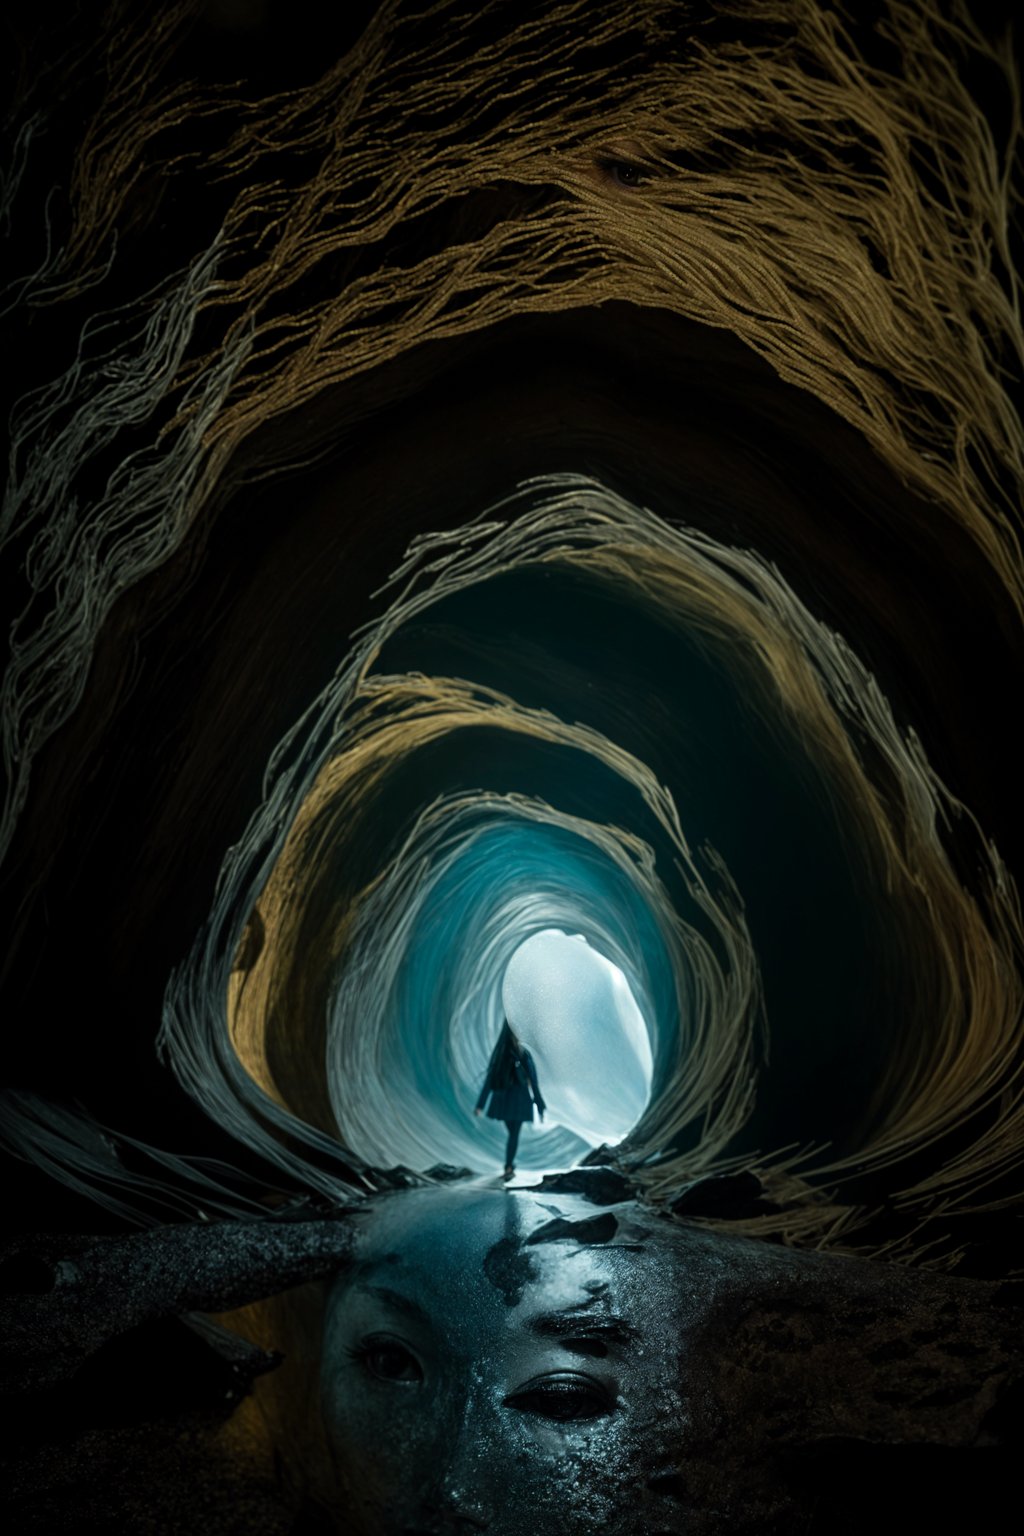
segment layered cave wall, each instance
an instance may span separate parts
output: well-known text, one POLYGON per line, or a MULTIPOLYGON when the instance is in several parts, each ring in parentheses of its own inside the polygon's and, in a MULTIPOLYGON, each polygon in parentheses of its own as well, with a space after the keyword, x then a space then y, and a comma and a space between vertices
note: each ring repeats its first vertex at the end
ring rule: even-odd
MULTIPOLYGON (((35 795, 12 855, 17 879, 38 869, 10 982, 16 1012, 46 998, 59 1048, 28 1033, 15 1040, 15 1082, 32 1085, 43 1073, 58 1096, 87 1098, 100 1120, 154 1141, 152 1104, 166 1104, 168 1138, 182 1122, 200 1147, 238 1153, 170 1090, 138 1017, 158 1018, 168 977, 202 927, 225 848, 242 838, 274 747, 334 677, 354 631, 388 609, 377 591, 416 535, 457 529, 517 483, 572 467, 676 522, 774 563, 813 616, 843 637, 876 678, 900 728, 918 731, 933 769, 972 812, 1013 869, 1017 834, 1005 702, 1017 662, 1008 607, 969 540, 898 484, 851 430, 724 336, 619 304, 590 314, 508 323, 495 334, 416 355, 380 383, 384 403, 366 420, 374 380, 333 394, 303 436, 326 462, 241 488, 180 559, 122 598, 91 672, 85 704, 40 761, 35 795), (76 991, 103 995, 110 1042, 138 1089, 126 1102, 63 990, 73 975, 76 991), (66 961, 59 971, 39 963, 58 931, 66 961)), ((776 1042, 753 1118, 733 1145, 741 1153, 801 1141, 854 1147, 899 1014, 915 987, 912 963, 896 955, 871 907, 869 855, 848 837, 819 777, 759 714, 757 697, 671 638, 661 620, 574 577, 567 588, 549 568, 450 598, 387 641, 377 668, 470 677, 569 719, 586 718, 640 758, 677 796, 692 843, 712 842, 737 874, 769 993, 769 1028, 776 1042)), ((569 756, 537 757, 498 734, 489 746, 437 743, 427 779, 418 760, 377 836, 340 842, 351 889, 366 883, 433 794, 448 790, 553 794, 568 812, 628 823, 649 839, 657 830, 638 805, 618 804, 569 756)), ((948 841, 957 873, 970 878, 971 838, 958 855, 955 821, 948 841)), ((658 864, 673 883, 670 849, 658 864)))
MULTIPOLYGON (((129 5, 44 65, 41 24, 25 22, 11 203, 13 443, 5 548, 11 662, 4 694, 10 918, 3 976, 11 1223, 24 1231, 121 1232, 134 1224, 359 1197, 444 1160, 497 1165, 500 1139, 475 1139, 471 1098, 503 1005, 502 973, 517 943, 539 931, 580 932, 623 969, 650 1030, 651 1093, 614 1154, 646 1201, 763 1238, 998 1279, 1013 1269, 1022 1141, 1019 1067, 1021 810, 1013 743, 1021 674, 1019 337, 1015 274, 1012 57, 994 13, 968 41, 929 3, 842 20, 834 8, 622 6, 552 8, 535 36, 513 6, 441 7, 453 28, 382 5, 306 30, 271 7, 181 6, 152 26, 129 5)), ((592 1150, 592 1140, 553 1131, 551 1162, 572 1165, 592 1150)))

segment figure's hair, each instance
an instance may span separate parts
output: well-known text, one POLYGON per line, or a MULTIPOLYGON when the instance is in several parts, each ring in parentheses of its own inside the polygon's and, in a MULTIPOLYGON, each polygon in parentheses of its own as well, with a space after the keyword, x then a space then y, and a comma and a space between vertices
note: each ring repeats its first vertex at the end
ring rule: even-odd
POLYGON ((521 1060, 521 1043, 506 1018, 503 1024, 489 1061, 485 1083, 488 1089, 499 1090, 511 1087, 516 1081, 516 1063, 521 1060))
POLYGON ((234 1414, 224 1436, 232 1453, 249 1457, 258 1468, 272 1465, 286 1495, 298 1505, 329 1513, 337 1510, 338 1492, 330 1449, 321 1409, 321 1372, 323 1324, 327 1293, 327 1283, 317 1282, 295 1288, 222 1317, 226 1327, 283 1356, 280 1366, 257 1380, 234 1414))

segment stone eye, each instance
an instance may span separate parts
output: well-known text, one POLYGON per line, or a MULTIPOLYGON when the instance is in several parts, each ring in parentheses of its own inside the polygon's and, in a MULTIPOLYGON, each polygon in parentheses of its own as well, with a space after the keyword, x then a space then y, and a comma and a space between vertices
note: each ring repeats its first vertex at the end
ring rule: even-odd
POLYGON ((614 1401, 607 1391, 597 1383, 585 1378, 548 1377, 534 1382, 505 1399, 505 1406, 539 1417, 562 1423, 577 1422, 593 1419, 610 1414, 614 1409, 614 1401))
POLYGON ((370 1374, 381 1380, 402 1385, 416 1385, 423 1381, 423 1372, 419 1362, 410 1350, 398 1340, 385 1337, 372 1337, 363 1341, 354 1353, 370 1374))

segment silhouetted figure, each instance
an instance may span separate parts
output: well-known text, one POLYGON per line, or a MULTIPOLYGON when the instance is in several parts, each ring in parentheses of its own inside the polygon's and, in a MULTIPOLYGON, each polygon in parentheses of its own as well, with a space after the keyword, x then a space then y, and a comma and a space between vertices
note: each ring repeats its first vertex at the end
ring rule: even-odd
POLYGON ((484 1083, 474 1113, 481 1113, 489 1096, 486 1112, 489 1118, 504 1121, 508 1132, 504 1176, 506 1180, 512 1177, 521 1125, 526 1120, 532 1121, 534 1103, 543 1122, 545 1104, 539 1088, 535 1064, 531 1054, 505 1020, 490 1059, 484 1083))

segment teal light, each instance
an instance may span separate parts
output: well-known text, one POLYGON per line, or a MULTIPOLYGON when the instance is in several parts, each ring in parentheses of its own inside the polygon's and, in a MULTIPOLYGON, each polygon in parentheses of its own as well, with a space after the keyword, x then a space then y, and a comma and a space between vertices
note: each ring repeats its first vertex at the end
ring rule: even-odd
POLYGON ((650 1097, 654 1060, 647 1026, 624 972, 588 943, 586 936, 549 928, 530 937, 517 948, 506 970, 502 988, 503 1008, 514 1029, 535 1057, 551 1124, 561 1124, 591 1144, 620 1142, 640 1119, 650 1097))
POLYGON ((338 979, 329 1037, 328 1078, 335 1112, 351 1151, 375 1164, 425 1168, 441 1161, 488 1172, 500 1163, 505 1128, 473 1112, 491 1050, 507 1012, 535 1054, 550 1114, 523 1135, 518 1162, 525 1170, 573 1164, 603 1142, 619 1142, 639 1120, 650 1100, 655 1056, 675 1031, 676 985, 660 915, 637 870, 616 862, 601 844, 555 824, 534 821, 510 804, 492 802, 484 813, 474 808, 442 819, 441 838, 411 839, 364 921, 365 938, 338 979))

